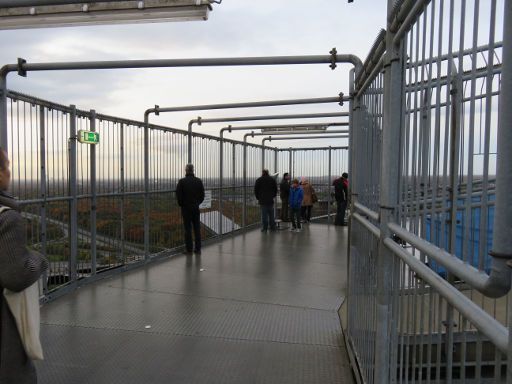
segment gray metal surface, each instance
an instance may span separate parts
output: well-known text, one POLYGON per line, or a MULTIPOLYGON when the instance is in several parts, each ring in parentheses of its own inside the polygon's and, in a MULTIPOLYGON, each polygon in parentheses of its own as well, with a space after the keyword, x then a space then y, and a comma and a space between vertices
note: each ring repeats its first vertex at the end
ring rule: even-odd
POLYGON ((331 226, 310 224, 302 233, 281 232, 266 234, 254 231, 205 247, 201 256, 178 256, 82 288, 42 307, 42 335, 47 360, 38 364, 40 383, 323 383, 352 383, 352 378, 337 312, 345 294, 346 278, 346 230, 331 226))

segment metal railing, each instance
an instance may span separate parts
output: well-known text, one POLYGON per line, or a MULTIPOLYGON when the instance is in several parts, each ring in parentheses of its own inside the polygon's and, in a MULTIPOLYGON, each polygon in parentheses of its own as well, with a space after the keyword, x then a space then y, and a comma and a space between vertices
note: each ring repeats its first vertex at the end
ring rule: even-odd
POLYGON ((358 378, 365 383, 451 382, 512 382, 510 335, 510 271, 512 224, 510 198, 512 191, 510 113, 511 91, 511 32, 512 2, 505 0, 429 0, 405 1, 389 2, 388 29, 380 33, 352 88, 351 185, 352 209, 350 233, 350 254, 347 335, 349 350, 357 364, 358 378))
MULTIPOLYGON (((10 91, 8 95, 8 150, 12 165, 12 184, 10 192, 20 200, 27 223, 27 234, 29 246, 43 253, 51 260, 43 294, 46 299, 62 294, 82 283, 145 263, 153 259, 180 250, 184 241, 180 212, 175 195, 175 186, 184 173, 189 142, 187 131, 79 110, 73 106, 66 106, 10 91), (78 130, 99 132, 100 145, 81 144, 77 140, 78 130)), ((260 222, 260 211, 253 194, 254 181, 261 175, 262 146, 245 142, 247 158, 244 184, 243 142, 193 133, 194 164, 198 175, 211 195, 211 206, 202 210, 201 217, 203 239, 209 239, 224 234, 229 234, 260 222), (247 217, 243 223, 243 211, 247 217)), ((290 172, 290 164, 282 160, 280 149, 265 146, 265 166, 281 175, 286 172, 310 178, 322 191, 330 186, 328 169, 342 170, 348 156, 346 148, 293 150, 300 159, 295 164, 297 170, 290 172), (332 153, 332 166, 324 162, 327 153, 332 153), (317 166, 306 170, 299 164, 308 162, 317 166)), ((326 214, 323 202, 317 213, 326 214)), ((320 197, 327 201, 329 194, 320 197)))

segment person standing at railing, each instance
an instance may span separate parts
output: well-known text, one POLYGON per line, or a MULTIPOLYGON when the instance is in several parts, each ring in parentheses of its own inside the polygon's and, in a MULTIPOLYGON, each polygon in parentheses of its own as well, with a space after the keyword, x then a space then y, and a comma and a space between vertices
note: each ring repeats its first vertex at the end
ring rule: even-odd
POLYGON ((205 190, 201 179, 194 176, 194 166, 191 164, 187 164, 185 170, 186 175, 185 178, 180 179, 176 188, 176 193, 178 204, 181 208, 182 215, 185 232, 185 237, 186 253, 191 254, 193 250, 197 254, 201 254, 200 208, 199 207, 205 197, 205 190), (192 228, 194 232, 195 247, 193 247, 192 234, 192 228))
POLYGON ((282 204, 281 213, 281 219, 284 223, 285 222, 289 221, 289 214, 288 209, 289 205, 290 185, 290 178, 289 173, 284 173, 283 178, 280 184, 280 196, 282 204))
POLYGON ((262 227, 261 231, 266 232, 270 226, 271 231, 276 231, 276 224, 274 214, 274 199, 277 195, 277 183, 275 179, 269 175, 269 170, 263 169, 261 177, 257 179, 254 188, 254 194, 259 203, 261 209, 262 227))
MULTIPOLYGON (((32 361, 26 354, 15 320, 4 296, 4 288, 13 292, 20 292, 33 285, 48 267, 48 262, 39 252, 27 250, 25 224, 16 201, 6 193, 10 184, 10 166, 7 153, 0 147, 0 291, 0 383, 32 384, 37 382, 36 370, 32 361)), ((31 304, 39 306, 39 302, 31 304)))
POLYGON ((305 223, 309 223, 311 218, 311 214, 313 203, 313 196, 315 192, 312 186, 306 178, 303 178, 302 183, 302 187, 304 194, 301 210, 301 214, 302 218, 305 223))
POLYGON ((337 205, 337 209, 335 221, 335 225, 340 226, 346 226, 345 219, 345 214, 348 201, 348 173, 343 173, 341 177, 336 179, 333 183, 334 189, 334 194, 337 205))
POLYGON ((301 209, 304 193, 302 189, 299 185, 298 179, 294 179, 291 186, 290 191, 289 201, 290 205, 292 226, 291 231, 296 232, 300 232, 301 228, 301 209))

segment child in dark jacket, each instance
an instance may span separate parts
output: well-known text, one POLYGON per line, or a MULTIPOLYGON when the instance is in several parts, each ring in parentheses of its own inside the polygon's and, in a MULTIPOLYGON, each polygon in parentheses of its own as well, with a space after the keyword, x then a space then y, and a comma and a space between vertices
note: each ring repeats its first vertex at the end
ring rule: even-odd
POLYGON ((298 179, 294 179, 292 182, 292 185, 290 189, 289 201, 291 213, 292 227, 291 231, 299 232, 301 228, 301 216, 300 212, 302 203, 304 197, 304 193, 302 189, 299 185, 298 179))

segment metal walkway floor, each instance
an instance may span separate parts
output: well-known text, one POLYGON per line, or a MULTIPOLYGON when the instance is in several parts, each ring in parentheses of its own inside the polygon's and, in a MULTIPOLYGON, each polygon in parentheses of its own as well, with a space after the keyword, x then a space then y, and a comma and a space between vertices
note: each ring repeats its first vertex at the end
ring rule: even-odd
POLYGON ((37 365, 40 384, 114 383, 163 383, 167 384, 220 383, 280 383, 353 383, 337 312, 342 301, 346 284, 346 247, 347 229, 312 223, 299 234, 286 231, 264 234, 257 230, 204 247, 202 256, 179 256, 84 287, 47 305, 42 308, 42 337, 46 359, 37 365))

